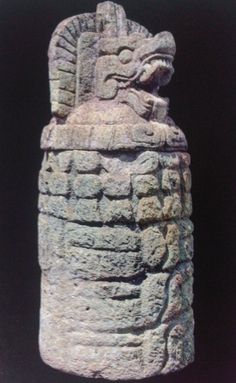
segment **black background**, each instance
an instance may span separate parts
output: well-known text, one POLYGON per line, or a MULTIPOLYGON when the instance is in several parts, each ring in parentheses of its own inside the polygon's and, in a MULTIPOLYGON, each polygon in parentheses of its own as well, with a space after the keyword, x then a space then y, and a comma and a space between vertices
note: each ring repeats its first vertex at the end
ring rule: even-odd
MULTIPOLYGON (((147 379, 144 382, 177 383, 236 383, 236 298, 235 255, 236 211, 235 194, 236 176, 235 157, 236 127, 233 118, 235 106, 235 85, 236 6, 236 1, 166 0, 125 0, 117 2, 125 6, 127 16, 144 25, 154 34, 163 30, 169 30, 174 34, 177 45, 177 53, 175 61, 175 74, 170 84, 160 92, 171 99, 170 114, 187 135, 192 161, 194 213, 192 217, 195 225, 195 299, 194 303, 195 319, 196 358, 193 364, 180 372, 166 376, 147 379)), ((42 156, 39 146, 40 136, 43 126, 47 124, 50 118, 47 59, 47 49, 51 34, 58 23, 67 17, 84 12, 94 12, 98 1, 94 0, 0 0, 0 111, 1 120, 0 135, 0 189, 1 193, 0 206, 1 236, 0 259, 0 383, 85 383, 93 380, 63 374, 50 368, 40 360, 37 341, 40 298, 40 272, 37 260, 37 177, 42 156)))

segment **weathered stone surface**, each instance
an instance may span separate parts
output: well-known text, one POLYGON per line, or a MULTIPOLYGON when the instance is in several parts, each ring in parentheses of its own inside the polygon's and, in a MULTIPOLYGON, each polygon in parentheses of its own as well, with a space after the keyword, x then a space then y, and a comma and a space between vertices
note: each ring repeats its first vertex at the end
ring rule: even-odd
POLYGON ((134 276, 142 271, 143 267, 140 252, 119 252, 104 250, 85 249, 81 247, 71 246, 68 250, 67 260, 70 273, 76 278, 78 276, 81 278, 88 280, 105 280, 111 278, 117 278, 122 277, 126 278, 134 276), (94 265, 98 265, 95 270, 94 265))
POLYGON ((67 174, 63 173, 55 172, 56 173, 46 172, 42 172, 41 170, 39 178, 39 189, 41 193, 45 194, 49 193, 53 195, 67 195, 70 191, 69 178, 67 174))
POLYGON ((140 247, 140 238, 138 234, 129 228, 123 227, 107 227, 105 226, 101 228, 97 227, 89 227, 73 223, 68 222, 65 226, 65 241, 70 243, 76 246, 81 246, 81 247, 98 249, 120 251, 137 251, 140 247))
POLYGON ((98 153, 97 152, 85 151, 75 151, 74 154, 74 158, 75 168, 78 173, 86 173, 95 172, 99 170, 100 162, 100 157, 98 153))
POLYGON ((97 199, 84 199, 80 198, 75 205, 72 213, 71 214, 71 220, 76 221, 78 221, 82 223, 98 223, 102 222, 102 219, 100 214, 99 207, 97 199))
POLYGON ((182 206, 180 196, 178 193, 172 193, 174 194, 164 197, 163 216, 164 219, 168 219, 181 217, 182 210, 182 206))
POLYGON ((78 15, 65 20, 55 30, 49 48, 49 75, 53 118, 42 134, 41 145, 45 153, 39 176, 39 263, 42 271, 39 352, 46 363, 62 371, 86 377, 100 377, 111 380, 140 379, 181 369, 193 361, 194 353, 193 339, 192 286, 193 226, 189 218, 192 210, 190 161, 185 136, 168 115, 169 101, 158 96, 158 88, 169 81, 173 73, 172 63, 175 52, 175 41, 169 32, 161 32, 153 37, 142 25, 126 19, 123 7, 108 1, 98 4, 96 13, 78 15))
POLYGON ((133 189, 135 194, 139 197, 145 196, 157 193, 157 192, 159 188, 160 187, 158 178, 153 175, 137 175, 133 180, 133 189))
POLYGON ((101 214, 104 223, 130 222, 134 221, 133 211, 132 207, 132 203, 129 199, 115 200, 110 200, 107 198, 103 198, 100 204, 101 214))
POLYGON ((105 174, 103 177, 103 191, 106 196, 111 197, 124 197, 129 196, 131 189, 130 181, 130 177, 126 176, 117 177, 113 175, 109 174, 105 174))
POLYGON ((174 190, 178 190, 180 185, 180 179, 179 172, 176 170, 163 169, 162 180, 162 189, 171 191, 174 190))
POLYGON ((162 210, 161 203, 157 196, 150 196, 152 197, 147 197, 143 198, 139 201, 137 215, 137 221, 141 223, 145 223, 158 221, 162 219, 163 213, 162 215, 162 210))
POLYGON ((101 193, 102 187, 101 181, 99 176, 91 174, 86 174, 88 175, 80 175, 76 177, 74 183, 73 188, 75 193, 77 197, 84 198, 96 197, 97 196, 101 193))
POLYGON ((130 112, 128 107, 121 105, 120 110, 116 111, 115 115, 120 119, 119 124, 113 125, 115 122, 115 116, 111 121, 109 109, 113 108, 112 101, 105 101, 110 104, 104 112, 94 118, 91 123, 86 125, 80 124, 82 118, 88 118, 89 112, 95 114, 96 110, 92 110, 93 106, 88 105, 84 111, 80 109, 85 108, 82 104, 73 119, 73 123, 60 125, 54 122, 44 128, 41 140, 41 147, 45 150, 88 150, 110 151, 117 150, 128 150, 130 149, 137 150, 141 147, 149 149, 158 149, 162 150, 166 148, 170 150, 186 150, 187 145, 185 137, 181 130, 175 126, 160 122, 154 122, 147 126, 146 121, 142 122, 137 118, 132 125, 131 121, 125 123, 126 118, 131 120, 132 108, 130 112), (101 122, 96 126, 96 120, 102 120, 103 115, 105 122, 101 122))

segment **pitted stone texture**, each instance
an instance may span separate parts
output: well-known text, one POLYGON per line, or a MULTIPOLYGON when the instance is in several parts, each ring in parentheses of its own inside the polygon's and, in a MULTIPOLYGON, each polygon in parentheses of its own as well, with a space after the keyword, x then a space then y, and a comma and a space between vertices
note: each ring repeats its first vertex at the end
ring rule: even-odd
POLYGON ((39 200, 39 207, 41 212, 72 221, 84 223, 100 223, 135 222, 141 225, 153 223, 171 219, 178 219, 190 215, 192 207, 189 189, 189 180, 188 157, 183 153, 160 153, 153 151, 143 151, 131 154, 119 154, 112 156, 103 153, 93 152, 94 158, 99 159, 99 167, 90 167, 91 173, 87 174, 78 174, 78 157, 83 162, 88 156, 87 151, 70 151, 70 171, 61 172, 61 155, 66 152, 50 153, 49 164, 45 158, 39 180, 39 187, 41 194, 39 200), (173 168, 172 158, 178 156, 178 164, 173 168), (171 163, 171 168, 163 168, 162 163, 171 163))
POLYGON ((169 82, 174 71, 172 64, 175 52, 175 42, 170 32, 161 32, 153 36, 142 26, 126 18, 124 9, 119 5, 107 1, 98 5, 96 13, 88 13, 65 19, 55 30, 49 48, 49 72, 52 119, 42 132, 41 146, 45 153, 39 176, 39 262, 42 272, 39 350, 44 361, 52 367, 76 375, 114 380, 140 379, 181 369, 194 359, 193 337, 192 288, 193 225, 189 219, 192 209, 191 190, 190 156, 186 153, 187 145, 185 135, 168 115, 169 100, 158 96, 158 89, 169 82))
POLYGON ((86 174, 84 165, 79 166, 77 161, 86 162, 88 151, 58 152, 45 154, 39 182, 41 193, 39 201, 40 264, 43 273, 42 284, 42 296, 40 341, 42 358, 53 367, 81 375, 111 379, 143 378, 158 373, 166 373, 183 367, 193 360, 192 282, 193 226, 186 213, 185 200, 190 181, 189 158, 185 153, 159 153, 155 151, 142 151, 135 153, 110 154, 92 151, 93 164, 88 165, 86 174), (42 183, 42 179, 55 179, 57 174, 66 176, 70 190, 66 195, 58 195, 56 188, 54 193, 42 183), (166 209, 166 199, 175 199, 177 193, 180 210, 166 209))

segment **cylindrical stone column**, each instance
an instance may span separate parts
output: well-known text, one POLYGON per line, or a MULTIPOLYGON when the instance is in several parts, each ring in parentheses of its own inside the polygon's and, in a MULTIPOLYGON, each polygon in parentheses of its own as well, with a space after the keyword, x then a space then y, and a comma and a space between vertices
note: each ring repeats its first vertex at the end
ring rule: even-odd
POLYGON ((168 82, 173 71, 171 63, 175 48, 172 36, 165 31, 153 37, 144 28, 126 19, 122 7, 106 1, 98 6, 97 14, 81 15, 65 21, 54 34, 52 46, 49 52, 53 111, 54 119, 43 131, 42 148, 45 152, 39 179, 39 260, 42 272, 40 327, 40 350, 43 360, 54 368, 77 375, 110 379, 138 379, 179 370, 194 360, 193 338, 192 285, 193 226, 189 218, 191 214, 191 176, 189 168, 190 160, 184 135, 167 115, 168 102, 149 89, 168 82), (73 64, 69 48, 61 55, 66 42, 78 57, 73 64), (76 45, 71 43, 76 34, 77 29, 76 45), (84 60, 92 55, 88 64, 84 60))

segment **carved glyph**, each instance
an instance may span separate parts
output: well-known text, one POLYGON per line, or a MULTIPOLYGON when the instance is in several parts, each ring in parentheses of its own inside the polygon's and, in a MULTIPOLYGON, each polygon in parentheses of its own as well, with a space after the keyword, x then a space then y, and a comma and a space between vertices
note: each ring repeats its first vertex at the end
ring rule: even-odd
POLYGON ((43 130, 41 146, 45 153, 39 177, 39 259, 42 275, 40 326, 40 350, 43 360, 53 367, 77 375, 112 379, 139 379, 158 374, 165 374, 182 368, 194 360, 193 338, 192 287, 193 226, 189 218, 191 214, 191 174, 189 168, 190 161, 185 136, 168 115, 168 100, 159 96, 159 88, 169 82, 174 71, 172 64, 175 52, 175 42, 170 32, 161 32, 154 36, 142 26, 127 19, 123 7, 108 1, 98 4, 96 12, 72 17, 59 24, 52 37, 49 49, 49 71, 52 112, 52 121, 43 130))

